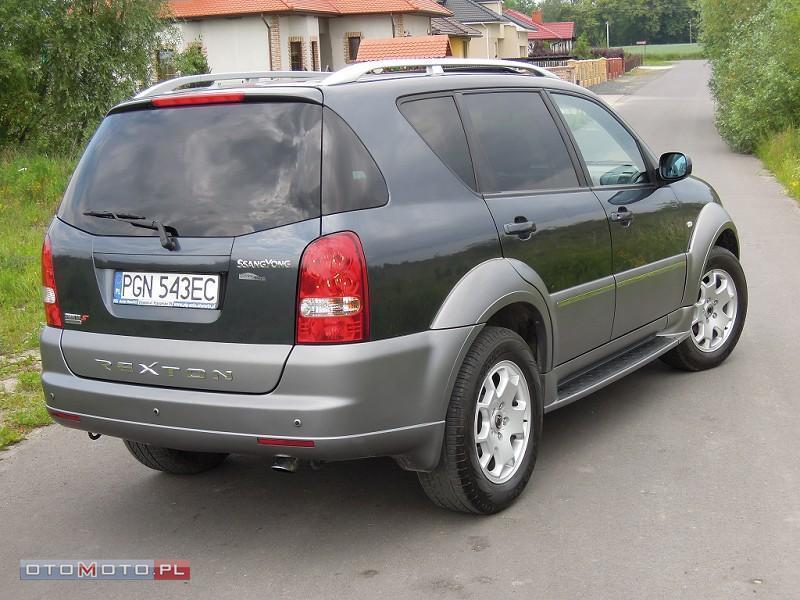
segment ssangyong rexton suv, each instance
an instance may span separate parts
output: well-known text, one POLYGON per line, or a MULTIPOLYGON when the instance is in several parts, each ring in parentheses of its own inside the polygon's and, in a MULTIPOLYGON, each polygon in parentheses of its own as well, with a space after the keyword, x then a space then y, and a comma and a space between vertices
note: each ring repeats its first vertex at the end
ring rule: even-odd
POLYGON ((445 508, 482 514, 502 510, 522 492, 534 467, 545 413, 587 395, 659 357, 682 370, 704 370, 723 362, 739 340, 748 307, 736 228, 710 185, 691 176, 690 159, 678 152, 656 158, 626 124, 593 94, 529 65, 491 61, 439 60, 356 64, 334 73, 215 75, 180 79, 158 85, 109 111, 82 157, 43 245, 43 283, 47 325, 41 333, 44 390, 50 415, 65 426, 122 438, 133 456, 148 467, 182 475, 215 467, 230 453, 265 454, 290 471, 301 460, 338 460, 391 455, 404 469, 415 470, 428 497, 445 508))

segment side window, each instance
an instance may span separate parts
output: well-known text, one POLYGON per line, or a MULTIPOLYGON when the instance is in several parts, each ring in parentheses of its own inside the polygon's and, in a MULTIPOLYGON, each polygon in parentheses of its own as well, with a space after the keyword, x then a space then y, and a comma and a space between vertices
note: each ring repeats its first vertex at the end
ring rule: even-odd
POLYGON ((453 97, 443 97, 427 98, 401 103, 400 108, 401 112, 423 139, 447 166, 455 172, 470 188, 475 189, 475 178, 464 130, 453 97))
POLYGON ((552 98, 558 107, 574 137, 589 171, 594 186, 649 183, 649 178, 646 167, 635 139, 606 109, 595 103, 579 97, 561 94, 552 94, 552 98))
POLYGON ((535 92, 494 92, 463 95, 463 104, 466 108, 477 145, 472 151, 478 165, 480 186, 483 192, 529 191, 572 188, 579 187, 578 178, 564 142, 541 96, 535 92))
POLYGON ((335 113, 327 108, 323 108, 322 154, 322 213, 327 214, 380 206, 388 203, 388 190, 383 176, 366 148, 348 125, 335 113))

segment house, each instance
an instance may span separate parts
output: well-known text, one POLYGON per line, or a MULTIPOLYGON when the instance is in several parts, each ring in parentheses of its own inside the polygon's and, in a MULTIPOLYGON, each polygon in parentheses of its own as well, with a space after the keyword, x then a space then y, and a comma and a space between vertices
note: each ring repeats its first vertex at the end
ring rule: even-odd
POLYGON ((528 34, 535 29, 533 25, 522 25, 514 22, 503 14, 504 7, 501 0, 440 0, 441 6, 452 12, 455 20, 481 33, 481 38, 473 38, 468 45, 466 56, 472 58, 519 58, 528 56, 528 34))
POLYGON ((452 56, 449 38, 446 34, 414 37, 412 36, 382 39, 364 39, 360 44, 357 56, 357 61, 364 61, 388 59, 415 58, 440 58, 452 56))
POLYGON ((202 40, 212 72, 280 70, 335 70, 357 60, 361 40, 427 36, 431 34, 431 18, 450 17, 452 12, 434 0, 169 0, 169 9, 179 35, 175 50, 182 50, 193 41, 202 40))
POLYGON ((431 19, 431 33, 434 35, 447 35, 453 57, 469 57, 469 45, 471 40, 482 37, 482 32, 475 28, 460 22, 454 17, 436 17, 431 19))
POLYGON ((531 17, 511 9, 504 9, 504 15, 516 23, 530 26, 535 29, 528 33, 529 46, 531 55, 544 53, 562 55, 570 55, 575 41, 575 23, 571 21, 565 22, 543 22, 541 11, 533 11, 531 17))

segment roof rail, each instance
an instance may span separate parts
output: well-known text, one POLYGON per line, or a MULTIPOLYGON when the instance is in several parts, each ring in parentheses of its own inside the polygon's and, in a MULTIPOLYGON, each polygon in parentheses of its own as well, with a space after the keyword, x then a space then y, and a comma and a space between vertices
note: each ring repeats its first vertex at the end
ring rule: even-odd
POLYGON ((427 75, 442 75, 448 70, 455 70, 461 66, 467 70, 474 68, 494 69, 504 72, 526 72, 539 76, 554 78, 559 78, 546 69, 524 62, 490 59, 440 58, 442 59, 391 59, 351 64, 325 77, 319 84, 327 86, 355 82, 365 75, 389 69, 401 69, 417 67, 425 67, 427 75))
POLYGON ((323 78, 331 73, 312 71, 266 71, 262 72, 236 72, 194 75, 174 78, 154 85, 137 94, 134 98, 139 99, 174 91, 184 86, 196 83, 211 83, 230 80, 243 80, 248 81, 256 79, 285 79, 306 80, 316 78, 323 78))

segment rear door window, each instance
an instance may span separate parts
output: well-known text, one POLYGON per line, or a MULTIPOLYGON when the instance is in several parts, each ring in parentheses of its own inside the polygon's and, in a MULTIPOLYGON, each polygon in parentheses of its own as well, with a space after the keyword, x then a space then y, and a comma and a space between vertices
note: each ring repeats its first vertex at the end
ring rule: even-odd
POLYGON ((465 94, 462 99, 476 144, 472 149, 478 165, 478 177, 481 190, 485 193, 550 190, 575 188, 579 186, 577 174, 562 137, 541 96, 535 92, 492 92, 465 94))
POLYGON ((401 112, 424 140, 443 162, 466 184, 472 189, 476 189, 475 178, 464 129, 453 98, 449 96, 426 98, 405 102, 400 105, 401 112))
POLYGON ((110 115, 103 122, 90 143, 74 174, 59 211, 61 219, 89 233, 105 235, 141 236, 159 235, 151 230, 134 227, 122 222, 84 215, 88 211, 112 212, 145 217, 146 221, 157 220, 175 229, 183 237, 228 237, 264 230, 320 216, 321 142, 322 107, 314 104, 299 102, 251 102, 247 103, 135 110, 110 115))

